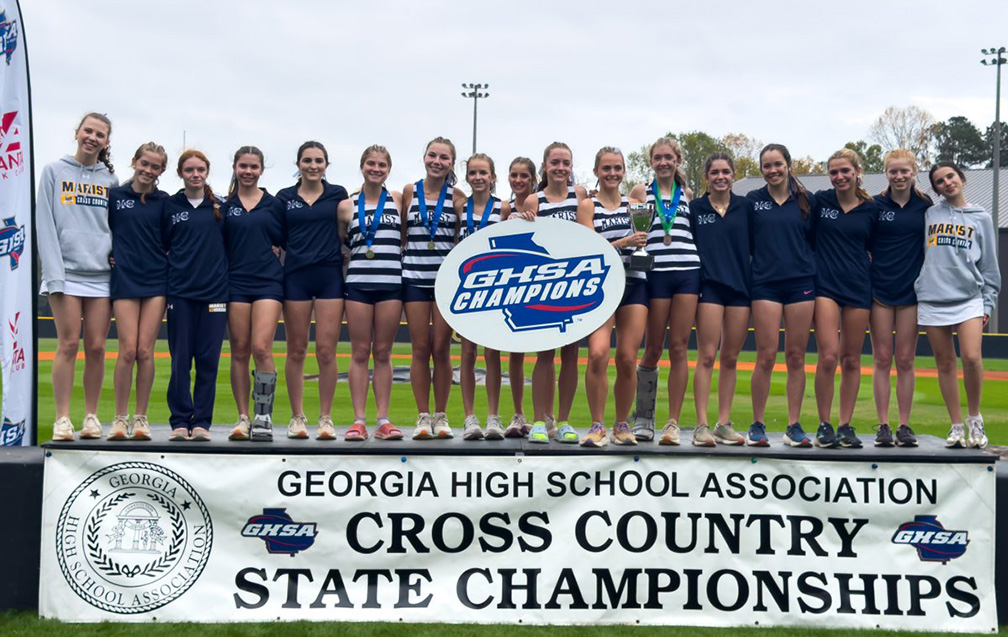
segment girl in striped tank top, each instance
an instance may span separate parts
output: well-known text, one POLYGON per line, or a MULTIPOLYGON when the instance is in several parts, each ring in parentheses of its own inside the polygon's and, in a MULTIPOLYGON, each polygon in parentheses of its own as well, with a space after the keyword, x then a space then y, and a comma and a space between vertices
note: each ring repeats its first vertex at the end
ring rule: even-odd
POLYGON ((654 141, 649 150, 649 158, 655 177, 650 185, 639 184, 630 195, 655 206, 655 216, 648 237, 647 250, 654 258, 654 267, 648 274, 647 286, 649 305, 645 350, 637 370, 636 406, 633 430, 638 439, 650 441, 654 438, 656 401, 658 376, 657 366, 662 354, 665 330, 669 329, 669 350, 670 368, 668 382, 669 416, 662 433, 661 444, 679 444, 678 422, 688 381, 687 353, 689 338, 694 322, 700 287, 700 262, 692 235, 689 202, 692 196, 681 168, 682 153, 677 142, 668 136, 654 141))
POLYGON ((402 204, 402 194, 387 190, 384 185, 393 164, 388 149, 379 145, 372 145, 365 150, 361 157, 360 165, 364 180, 360 191, 341 203, 338 210, 340 237, 350 248, 350 258, 346 280, 347 292, 346 313, 352 353, 348 379, 355 421, 344 435, 346 441, 362 441, 367 439, 366 410, 369 377, 368 358, 374 357, 374 391, 377 415, 377 427, 374 434, 377 440, 400 440, 404 434, 388 419, 392 384, 391 348, 402 312, 401 240, 402 226, 399 210, 402 204))
MULTIPOLYGON (((604 423, 606 399, 609 391, 607 369, 610 356, 610 341, 614 324, 616 328, 617 343, 616 350, 617 372, 614 390, 616 420, 612 434, 612 442, 622 445, 638 444, 627 421, 634 394, 636 363, 647 320, 646 273, 627 269, 626 289, 616 313, 588 337, 589 360, 586 375, 586 390, 592 422, 590 431, 581 440, 581 446, 602 447, 608 443, 604 423)), ((647 233, 633 231, 627 208, 628 200, 619 193, 626 167, 622 153, 617 148, 603 147, 596 155, 594 172, 599 181, 599 190, 595 196, 580 203, 578 207, 578 222, 598 232, 618 251, 625 267, 629 262, 631 252, 647 243, 647 233)))
MULTIPOLYGON (((492 194, 496 180, 495 168, 492 158, 479 152, 466 161, 466 179, 472 190, 472 194, 467 200, 456 202, 456 213, 461 219, 461 236, 465 239, 491 224, 498 223, 510 213, 510 207, 492 194)), ((484 438, 479 419, 474 412, 475 384, 475 365, 477 353, 477 344, 462 337, 460 380, 465 418, 463 436, 465 440, 479 440, 484 438)), ((484 347, 484 360, 486 367, 485 382, 488 408, 486 440, 500 440, 504 438, 504 430, 498 413, 501 384, 501 364, 499 351, 484 347)))
POLYGON ((449 438, 453 436, 445 411, 449 396, 453 373, 450 355, 452 329, 440 314, 434 301, 434 283, 438 268, 455 244, 459 231, 459 219, 455 209, 454 200, 465 196, 452 188, 455 181, 453 168, 456 157, 455 147, 449 139, 438 137, 428 142, 424 157, 426 176, 415 184, 407 184, 403 190, 403 209, 408 211, 406 223, 402 225, 402 243, 404 247, 403 272, 403 301, 412 344, 411 383, 418 414, 412 439, 449 438), (433 378, 435 410, 432 417, 430 411, 430 391, 433 378), (433 375, 430 367, 433 356, 433 375))
MULTIPOLYGON (((532 195, 535 184, 536 166, 532 160, 526 157, 517 157, 510 163, 508 179, 512 194, 509 219, 521 218, 530 221, 535 219, 535 213, 528 211, 525 201, 538 199, 532 195)), ((513 437, 521 437, 527 435, 530 427, 525 418, 523 405, 524 393, 524 367, 525 353, 518 352, 509 354, 509 379, 514 413, 506 432, 511 432, 513 437)))
MULTIPOLYGON (((533 371, 533 406, 535 423, 528 433, 529 442, 548 443, 551 435, 559 442, 576 443, 579 437, 568 422, 578 382, 578 343, 572 343, 561 348, 560 359, 558 420, 554 421, 553 416, 554 395, 557 384, 555 365, 555 350, 539 352, 533 371)), ((525 203, 525 211, 533 220, 537 216, 552 216, 576 222, 578 204, 588 196, 583 186, 573 184, 572 153, 569 147, 561 142, 552 142, 544 151, 537 196, 527 196, 525 203)), ((516 435, 509 426, 508 435, 516 435)))

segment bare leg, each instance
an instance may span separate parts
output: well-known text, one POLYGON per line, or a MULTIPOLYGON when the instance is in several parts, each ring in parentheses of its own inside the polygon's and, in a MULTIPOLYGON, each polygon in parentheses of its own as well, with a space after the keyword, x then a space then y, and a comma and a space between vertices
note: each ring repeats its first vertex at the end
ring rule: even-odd
POLYGON ((614 391, 616 422, 626 422, 633 404, 637 383, 636 370, 638 357, 647 322, 647 307, 639 304, 631 304, 618 309, 615 316, 615 322, 617 335, 616 354, 616 377, 614 391))
POLYGON ((475 343, 463 338, 461 341, 461 351, 460 382, 464 415, 467 416, 474 414, 475 378, 475 363, 477 355, 477 347, 475 343))
POLYGON ((537 353, 536 361, 533 370, 532 378, 533 412, 534 421, 544 421, 546 417, 552 415, 555 396, 556 377, 555 362, 555 349, 537 353))
POLYGON ((557 420, 561 422, 568 421, 577 389, 578 379, 578 373, 579 341, 565 346, 560 349, 560 358, 561 362, 558 383, 559 401, 557 415, 557 420))
POLYGON ((515 414, 523 414, 524 381, 525 375, 524 365, 525 353, 510 353, 508 363, 510 387, 513 405, 513 410, 515 414))
POLYGON ((107 298, 82 298, 84 330, 83 336, 85 355, 84 381, 85 407, 87 413, 97 413, 98 406, 105 372, 105 344, 108 336, 111 319, 111 301, 107 298))
POLYGON ((418 412, 423 413, 430 413, 431 370, 430 363, 432 348, 431 309, 431 303, 424 301, 416 301, 404 303, 406 317, 411 340, 412 351, 410 373, 411 385, 418 412))
POLYGON ((861 379, 861 355, 863 348, 865 333, 869 320, 869 309, 848 307, 843 309, 840 333, 840 362, 841 370, 839 420, 839 424, 849 424, 852 420, 861 379))
POLYGON ((803 301, 784 306, 783 310, 785 330, 785 350, 787 369, 787 392, 789 424, 799 421, 806 383, 805 368, 805 359, 815 305, 814 301, 803 301))
POLYGON ((889 410, 891 394, 891 370, 893 355, 893 329, 895 325, 896 313, 897 308, 874 302, 870 314, 870 334, 872 346, 873 362, 873 393, 878 423, 889 423, 889 410))
POLYGON ((697 309, 697 361, 694 373, 694 398, 697 424, 708 424, 707 408, 708 404, 714 364, 720 344, 725 310, 724 306, 711 303, 699 303, 697 309))
MULTIPOLYGON (((750 311, 748 307, 726 307, 724 312, 723 333, 720 351, 720 366, 718 384, 718 400, 719 410, 718 423, 723 424, 731 421, 731 411, 737 378, 737 364, 738 356, 744 344, 747 335, 750 311)), ((696 383, 696 375, 693 382, 696 383)))
POLYGON ((588 340, 588 363, 585 382, 589 406, 590 416, 593 423, 604 423, 605 409, 609 387, 607 371, 610 355, 611 334, 613 327, 613 319, 611 316, 603 325, 589 335, 588 340))
POLYGON ((136 394, 136 407, 135 414, 146 416, 155 375, 154 352, 157 339, 165 312, 166 304, 166 297, 160 296, 141 300, 139 329, 137 349, 136 394))
POLYGON ((690 294, 676 294, 672 301, 669 322, 669 354, 670 369, 668 377, 669 409, 669 417, 679 421, 689 379, 689 370, 687 360, 689 339, 695 320, 698 295, 690 294))
POLYGON ((377 416, 381 418, 388 418, 391 395, 393 371, 391 361, 391 353, 394 339, 397 332, 402 311, 402 302, 398 300, 378 302, 374 308, 374 337, 372 347, 372 354, 374 362, 374 370, 373 389, 375 397, 377 416))
POLYGON ((137 358, 141 304, 141 299, 117 299, 113 304, 117 330, 118 344, 118 353, 113 376, 114 386, 115 416, 128 414, 130 396, 133 378, 133 368, 137 358))
POLYGON ((897 371, 897 382, 896 387, 900 425, 908 424, 910 418, 915 385, 914 366, 918 337, 917 306, 913 305, 898 308, 896 314, 895 356, 897 371))
POLYGON ((957 376, 957 359, 952 334, 953 326, 926 326, 925 331, 935 358, 940 391, 946 406, 952 424, 963 422, 960 400, 960 393, 957 376))
POLYGON ((815 378, 815 393, 819 422, 831 422, 831 411, 834 394, 835 375, 839 357, 839 325, 842 312, 836 302, 826 297, 816 297, 814 316, 816 330, 815 335, 817 346, 817 364, 815 378))
POLYGON ((344 299, 317 299, 315 304, 316 322, 316 352, 319 368, 319 391, 320 415, 330 415, 338 378, 338 370, 336 352, 343 319, 344 307, 344 299))
POLYGON ((309 339, 312 308, 312 301, 285 301, 283 310, 287 343, 287 360, 285 366, 285 378, 292 415, 303 414, 304 367, 309 339))
POLYGON ((246 303, 230 302, 227 314, 231 356, 230 367, 230 380, 233 394, 239 415, 248 417, 249 413, 249 402, 251 386, 249 363, 251 355, 252 303, 246 303))
POLYGON ((487 393, 488 409, 488 414, 498 414, 501 389, 501 356, 499 351, 491 349, 484 348, 483 356, 486 368, 485 385, 487 393))
POLYGON ((364 303, 353 301, 347 301, 345 307, 352 353, 348 376, 348 381, 355 420, 364 420, 366 416, 366 407, 369 378, 368 368, 371 352, 374 306, 364 303))
POLYGON ((968 415, 973 416, 979 415, 983 380, 983 368, 981 352, 983 322, 981 318, 974 318, 961 323, 957 329, 959 345, 963 369, 964 383, 967 399, 968 415))
POLYGON ((776 363, 783 306, 779 303, 767 300, 754 300, 752 304, 753 321, 757 351, 757 359, 751 379, 751 397, 753 412, 753 421, 764 422, 766 405, 769 394, 773 369, 776 363))
POLYGON ((433 342, 432 347, 435 412, 446 412, 452 384, 453 368, 451 360, 451 339, 453 331, 441 314, 437 306, 433 304, 433 342))

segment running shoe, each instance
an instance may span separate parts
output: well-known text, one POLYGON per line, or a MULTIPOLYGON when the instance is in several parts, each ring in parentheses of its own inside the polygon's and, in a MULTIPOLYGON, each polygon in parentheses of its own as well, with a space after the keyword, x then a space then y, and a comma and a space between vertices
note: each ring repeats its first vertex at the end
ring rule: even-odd
POLYGON ((75 428, 70 419, 66 417, 62 417, 55 422, 53 428, 53 441, 73 441, 74 439, 75 428))
POLYGON ((486 429, 484 437, 487 440, 502 440, 505 436, 505 431, 500 417, 496 414, 491 414, 487 416, 486 423, 486 429))
POLYGON ((795 422, 787 427, 783 440, 785 445, 793 447, 807 448, 812 446, 812 442, 801 426, 800 422, 795 422))
POLYGON ((895 435, 896 439, 896 445, 902 447, 916 447, 918 442, 913 431, 910 426, 906 424, 901 424, 898 428, 895 435))
POLYGON ((749 446, 762 447, 766 447, 770 445, 766 432, 765 423, 754 421, 749 428, 747 436, 747 442, 749 446))
POLYGON ((404 436, 403 432, 393 424, 387 420, 376 427, 374 435, 375 439, 380 440, 402 440, 404 436))
POLYGON ((664 426, 662 431, 662 435, 659 441, 659 445, 671 445, 678 446, 680 443, 680 429, 677 422, 673 419, 669 419, 664 426))
POLYGON ((151 440, 150 427, 146 415, 139 414, 135 415, 131 425, 131 439, 135 441, 147 441, 151 440))
POLYGON ((716 446, 715 440, 711 433, 709 425, 705 424, 701 424, 696 427, 693 434, 692 443, 695 446, 708 447, 712 447, 716 446))
POLYGON ((969 432, 967 443, 969 447, 982 449, 986 447, 988 443, 988 439, 985 433, 983 417, 979 413, 975 416, 968 416, 966 420, 966 425, 969 432))
POLYGON ((305 439, 310 438, 307 429, 307 419, 304 413, 293 415, 289 423, 287 431, 287 437, 291 439, 305 439))
POLYGON ((472 441, 481 440, 485 437, 481 428, 481 424, 477 416, 472 414, 465 417, 464 421, 463 440, 472 441))
POLYGON ((337 435, 333 422, 329 414, 325 414, 319 416, 317 428, 316 440, 337 440, 337 435))
POLYGON ((102 426, 100 422, 95 414, 87 414, 84 419, 80 435, 80 439, 100 439, 103 433, 102 426))
POLYGON ((249 417, 243 414, 239 416, 238 420, 228 437, 229 440, 234 441, 242 441, 249 440, 250 422, 249 417))
POLYGON ((129 439, 129 428, 128 415, 117 415, 114 419, 107 436, 107 440, 112 441, 123 441, 129 439))
POLYGON ((629 425, 626 421, 615 423, 611 433, 611 440, 614 444, 619 445, 632 446, 638 444, 636 438, 630 429, 629 425))
POLYGON ((877 433, 874 444, 877 447, 892 447, 894 444, 894 440, 893 433, 889 424, 887 423, 880 423, 877 428, 877 433))
POLYGON ((848 423, 840 425, 837 430, 836 440, 841 448, 854 449, 859 449, 863 446, 853 427, 848 423))
POLYGON ((946 440, 946 447, 951 448, 963 448, 967 446, 967 442, 964 423, 953 423, 951 426, 950 432, 946 440))
POLYGON ((187 428, 183 427, 178 427, 171 430, 169 437, 169 441, 174 442, 184 441, 188 441, 190 432, 187 428))
POLYGON ((448 439, 453 438, 453 433, 446 415, 444 412, 435 412, 433 415, 433 432, 435 437, 442 439, 448 439))
POLYGON ((567 444, 575 444, 579 442, 579 436, 576 430, 567 422, 562 422, 553 437, 557 442, 567 444))
POLYGON ((721 444, 735 446, 745 444, 745 437, 734 430, 731 421, 725 423, 716 425, 713 431, 713 437, 716 442, 721 444))
MULTIPOLYGON (((604 425, 601 423, 593 423, 588 433, 580 440, 580 445, 584 447, 589 447, 598 448, 605 447, 608 443, 608 439, 604 425)), ((545 426, 543 428, 545 434, 545 426)))
POLYGON ((833 428, 831 424, 827 422, 821 422, 817 430, 814 444, 819 447, 824 448, 834 448, 837 444, 837 439, 833 428))
POLYGON ((417 417, 415 428, 412 434, 412 439, 417 440, 428 440, 433 438, 430 413, 422 412, 417 417))
POLYGON ((524 415, 516 413, 513 416, 508 426, 504 431, 504 436, 507 438, 520 438, 525 436, 524 429, 526 422, 524 415))
POLYGON ((189 439, 190 441, 201 442, 207 442, 211 441, 211 436, 209 430, 203 427, 194 427, 191 432, 189 439))
POLYGON ((549 444, 549 436, 546 425, 544 421, 536 421, 532 426, 528 434, 528 442, 540 444, 549 444))

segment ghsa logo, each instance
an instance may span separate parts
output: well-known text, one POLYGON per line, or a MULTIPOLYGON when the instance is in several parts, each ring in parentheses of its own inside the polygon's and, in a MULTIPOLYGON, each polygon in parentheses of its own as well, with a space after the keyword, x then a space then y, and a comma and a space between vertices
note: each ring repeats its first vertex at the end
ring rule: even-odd
POLYGON ((893 544, 909 545, 915 548, 921 561, 946 563, 950 560, 960 557, 965 553, 969 543, 968 532, 963 530, 946 530, 934 515, 916 515, 913 522, 906 522, 900 525, 891 540, 893 544))
POLYGON ((6 10, 0 10, 0 51, 5 57, 7 65, 10 65, 13 54, 17 47, 18 39, 18 30, 16 21, 7 19, 6 10))
POLYGON ((9 257, 10 271, 17 270, 25 245, 25 231, 23 226, 20 226, 15 223, 15 217, 3 219, 3 225, 0 229, 0 260, 4 257, 9 257))
POLYGON ((16 312, 13 319, 8 321, 9 334, 11 342, 13 343, 11 361, 11 374, 24 370, 26 367, 26 360, 24 348, 18 342, 18 323, 21 312, 16 312))
POLYGON ((19 111, 5 112, 0 117, 0 178, 5 180, 13 176, 18 176, 24 173, 25 169, 24 157, 20 137, 20 129, 14 125, 19 111))
POLYGON ((26 428, 24 419, 16 423, 4 416, 0 430, 0 446, 21 446, 26 428))
POLYGON ((502 312, 513 332, 554 327, 563 333, 576 315, 587 313, 599 306, 603 299, 603 284, 610 270, 601 253, 554 260, 544 248, 533 241, 533 233, 524 233, 489 238, 490 252, 475 255, 463 261, 458 271, 460 283, 451 302, 451 310, 458 314, 485 312, 502 312))
POLYGON ((241 531, 243 537, 261 538, 265 543, 269 554, 286 554, 292 557, 299 552, 308 549, 313 545, 318 533, 316 523, 294 522, 284 508, 264 508, 262 514, 251 516, 241 531))

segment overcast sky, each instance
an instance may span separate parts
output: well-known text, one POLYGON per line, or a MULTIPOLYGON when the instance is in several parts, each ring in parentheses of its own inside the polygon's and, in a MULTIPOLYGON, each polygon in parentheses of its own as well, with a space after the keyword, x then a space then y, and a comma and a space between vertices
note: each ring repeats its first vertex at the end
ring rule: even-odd
MULTIPOLYGON (((424 143, 438 134, 453 139, 463 160, 472 147, 472 100, 461 97, 461 82, 489 82, 489 98, 480 101, 478 149, 495 157, 501 187, 505 193, 507 163, 522 154, 540 162, 545 145, 559 139, 573 147, 577 176, 587 180, 595 150, 606 144, 633 151, 668 131, 742 132, 766 142, 785 142, 795 155, 823 159, 846 142, 866 138, 869 126, 887 106, 919 105, 940 120, 963 114, 983 130, 994 120, 995 69, 982 66, 980 48, 1008 44, 1008 1, 967 0, 951 3, 877 0, 836 2, 716 0, 681 2, 511 0, 506 2, 261 0, 21 0, 33 92, 36 168, 74 150, 73 129, 86 110, 106 112, 113 121, 113 157, 121 180, 130 175, 129 160, 138 144, 152 139, 167 147, 172 165, 185 144, 205 151, 212 161, 210 182, 219 192, 227 189, 232 154, 240 145, 257 144, 266 154, 267 170, 261 183, 272 192, 293 182, 296 147, 309 138, 324 142, 330 154, 329 180, 355 190, 361 180, 357 166, 362 148, 377 142, 389 147, 395 164, 389 181, 396 189, 423 176, 424 143)), ((171 192, 181 186, 172 169, 160 185, 171 192)))

